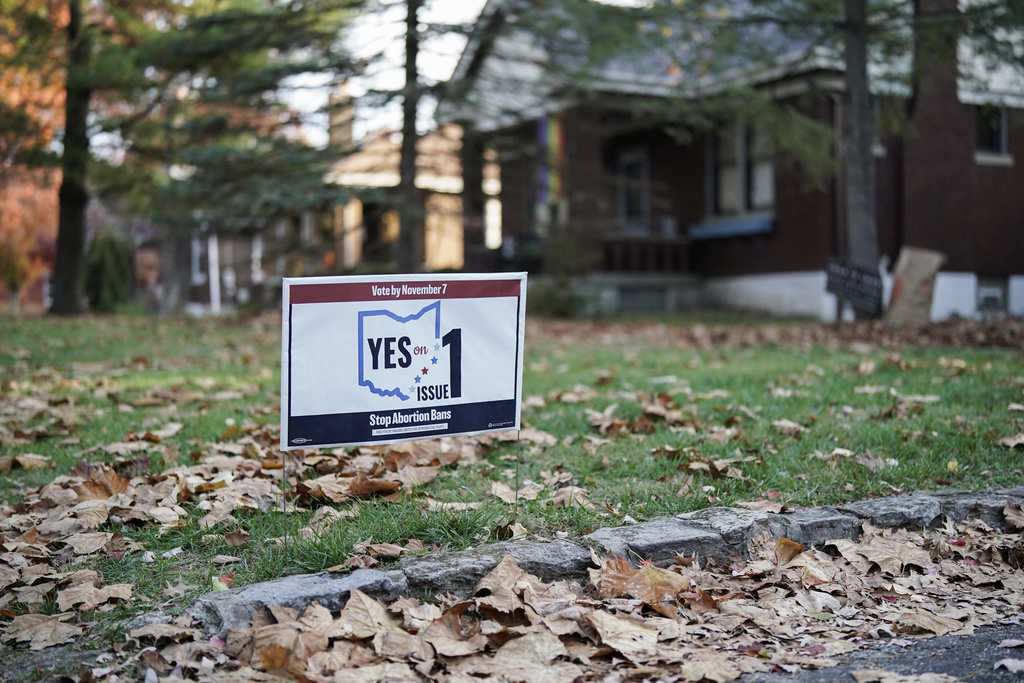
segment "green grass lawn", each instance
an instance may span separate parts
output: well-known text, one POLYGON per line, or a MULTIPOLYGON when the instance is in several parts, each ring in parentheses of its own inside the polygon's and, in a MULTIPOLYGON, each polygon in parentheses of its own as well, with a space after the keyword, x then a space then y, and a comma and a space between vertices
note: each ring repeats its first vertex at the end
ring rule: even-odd
MULTIPOLYGON (((856 346, 671 349, 622 337, 565 340, 528 332, 524 376, 524 425, 553 436, 554 445, 508 441, 481 446, 478 459, 442 466, 435 481, 382 497, 334 502, 300 497, 290 509, 236 509, 232 521, 203 529, 197 521, 208 512, 199 496, 182 503, 182 523, 172 528, 107 520, 98 530, 117 531, 142 544, 146 552, 101 553, 78 559, 52 548, 61 572, 85 566, 101 571, 106 584, 133 583, 133 601, 112 611, 114 617, 157 608, 178 609, 230 571, 236 585, 337 566, 372 542, 462 548, 501 538, 513 521, 531 536, 577 538, 597 527, 654 519, 709 506, 764 500, 788 507, 832 504, 916 489, 1009 487, 1024 483, 1022 451, 999 442, 1024 430, 1024 361, 1018 349, 878 348, 856 346), (490 494, 495 483, 517 485, 539 492, 515 507, 490 494), (349 515, 313 534, 305 530, 325 505, 349 515), (569 506, 560 505, 554 489, 571 482, 578 487, 569 506), (245 545, 232 545, 225 535, 242 528, 252 537, 245 545), (226 566, 214 560, 221 554, 238 560, 226 566)), ((125 476, 155 475, 167 469, 200 464, 220 449, 253 442, 265 448, 278 423, 280 330, 275 320, 197 320, 120 317, 5 321, 0 346, 0 437, 8 471, 0 477, 0 498, 13 506, 0 514, 0 529, 13 541, 10 521, 27 492, 68 473, 80 462, 116 462, 125 476), (102 447, 135 439, 150 445, 144 450, 113 454, 102 447), (17 456, 42 455, 50 467, 25 470, 17 456), (182 428, 166 437, 146 438, 174 422, 182 428)), ((30 609, 16 600, 3 607, 17 614, 30 609)), ((58 612, 52 595, 37 610, 58 612)), ((332 454, 353 459, 360 452, 338 450, 332 454)), ((302 478, 318 476, 308 465, 302 478)))

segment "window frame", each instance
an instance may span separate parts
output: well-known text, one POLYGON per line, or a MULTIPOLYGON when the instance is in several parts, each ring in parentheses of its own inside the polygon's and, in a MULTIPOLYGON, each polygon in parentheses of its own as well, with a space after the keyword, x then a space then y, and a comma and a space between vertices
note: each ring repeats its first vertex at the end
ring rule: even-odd
POLYGON ((616 214, 620 224, 621 231, 628 234, 648 235, 652 233, 651 218, 651 187, 649 154, 646 149, 635 148, 622 151, 618 156, 616 164, 616 214), (639 216, 628 216, 629 190, 636 190, 639 194, 639 216), (639 165, 640 177, 636 180, 630 180, 626 174, 626 168, 634 164, 639 165))
POLYGON ((774 229, 777 194, 776 172, 777 160, 774 144, 770 137, 767 157, 770 161, 770 203, 756 206, 754 201, 757 155, 751 153, 751 143, 756 139, 749 132, 755 129, 740 120, 729 125, 725 130, 731 131, 736 149, 736 166, 738 207, 735 212, 722 212, 719 189, 722 185, 720 170, 722 166, 719 161, 718 142, 722 137, 721 131, 705 135, 705 216, 701 222, 689 226, 688 235, 691 240, 706 240, 769 235, 774 229))
POLYGON ((767 154, 753 151, 758 135, 768 135, 745 123, 733 123, 724 129, 731 140, 735 153, 735 159, 731 159, 729 166, 721 163, 722 140, 728 138, 719 131, 708 136, 708 191, 706 212, 708 221, 729 220, 752 216, 773 215, 776 207, 776 189, 775 174, 776 162, 774 148, 771 139, 767 137, 767 154), (759 163, 764 163, 765 158, 770 166, 770 202, 756 205, 756 168, 759 163), (735 210, 723 208, 722 168, 735 168, 737 205, 735 210))
POLYGON ((1006 107, 991 105, 974 105, 975 123, 974 156, 976 164, 986 166, 1012 167, 1014 162, 1010 149, 1009 128, 1009 113, 1006 107), (983 131, 983 126, 992 121, 996 123, 995 127, 983 131), (994 144, 990 141, 994 138, 998 138, 994 144))

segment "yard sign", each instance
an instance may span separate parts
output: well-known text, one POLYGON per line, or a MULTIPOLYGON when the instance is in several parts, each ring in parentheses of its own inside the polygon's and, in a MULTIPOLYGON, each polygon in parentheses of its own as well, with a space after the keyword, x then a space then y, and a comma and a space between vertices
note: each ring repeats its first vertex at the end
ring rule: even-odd
POLYGON ((519 429, 525 319, 526 273, 417 275, 285 278, 283 296, 281 448, 288 449, 385 443, 444 436, 519 429))

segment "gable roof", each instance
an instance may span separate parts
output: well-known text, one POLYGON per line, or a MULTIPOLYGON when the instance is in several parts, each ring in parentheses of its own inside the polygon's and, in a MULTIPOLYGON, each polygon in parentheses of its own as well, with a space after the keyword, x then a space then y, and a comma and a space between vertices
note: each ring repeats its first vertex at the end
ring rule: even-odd
MULTIPOLYGON (((522 0, 488 0, 455 70, 450 92, 457 94, 438 109, 439 119, 472 121, 479 130, 495 130, 563 109, 573 103, 570 92, 574 89, 634 96, 695 98, 711 96, 731 86, 761 86, 816 72, 842 73, 845 67, 841 50, 794 37, 760 24, 742 39, 757 42, 761 55, 774 55, 773 59, 757 60, 734 59, 721 63, 715 72, 686 73, 679 64, 695 64, 693 51, 707 47, 681 39, 673 50, 665 50, 663 41, 654 49, 631 48, 612 55, 581 77, 582 55, 573 49, 587 38, 571 26, 559 25, 553 37, 542 38, 532 30, 536 17, 524 19, 522 0)), ((958 82, 960 100, 968 104, 992 103, 1024 108, 1024 74, 1005 65, 993 67, 979 58, 966 39, 959 44, 960 76, 958 82)), ((876 50, 869 68, 872 90, 879 93, 909 95, 911 55, 883 55, 876 50)), ((738 16, 751 7, 747 0, 723 0, 738 16)), ((529 3, 526 12, 542 12, 536 3, 529 3)), ((840 78, 830 82, 837 89, 843 88, 840 78)))

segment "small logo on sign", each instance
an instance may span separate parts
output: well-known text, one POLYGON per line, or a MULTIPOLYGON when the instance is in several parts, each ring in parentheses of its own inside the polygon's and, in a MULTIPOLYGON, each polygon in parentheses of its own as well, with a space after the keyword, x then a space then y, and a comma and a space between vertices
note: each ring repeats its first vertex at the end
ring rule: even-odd
POLYGON ((295 438, 291 439, 291 443, 296 444, 303 444, 312 441, 312 439, 310 439, 302 437, 297 437, 299 438, 295 438))

